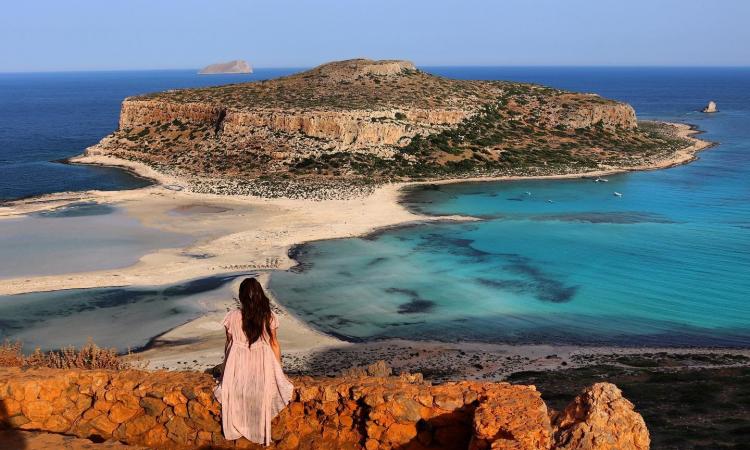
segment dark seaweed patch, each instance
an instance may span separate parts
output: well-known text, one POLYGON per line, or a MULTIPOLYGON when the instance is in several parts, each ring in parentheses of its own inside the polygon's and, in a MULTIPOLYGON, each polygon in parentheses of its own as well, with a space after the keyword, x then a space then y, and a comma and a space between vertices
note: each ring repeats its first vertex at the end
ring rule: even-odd
POLYGON ((533 265, 530 258, 515 254, 505 255, 510 262, 503 267, 509 271, 527 277, 533 282, 536 292, 536 298, 543 301, 558 303, 568 302, 574 297, 579 287, 577 286, 567 286, 561 281, 554 278, 537 266, 533 265))
POLYGON ((404 314, 423 313, 430 312, 434 307, 435 303, 431 301, 427 300, 412 300, 399 306, 398 311, 399 314, 404 314))
MULTIPOLYGON (((22 299, 27 296, 36 299, 25 307, 26 314, 20 320, 30 323, 42 322, 49 318, 64 317, 83 312, 124 306, 139 303, 163 302, 174 298, 207 292, 218 288, 237 277, 235 275, 210 277, 189 281, 182 284, 170 286, 163 289, 153 288, 148 289, 140 288, 111 288, 79 289, 44 293, 20 294, 12 297, 22 299)), ((14 308, 13 301, 5 303, 9 308, 14 308)), ((170 313, 178 313, 181 311, 170 311, 170 313)), ((0 307, 0 314, 4 313, 0 307)))
POLYGON ((115 208, 109 205, 96 203, 97 202, 76 202, 60 207, 45 211, 42 211, 31 214, 38 217, 52 218, 80 217, 110 214, 114 212, 115 208))
POLYGON ((183 253, 183 255, 194 259, 208 259, 213 258, 216 256, 215 255, 207 253, 183 253))
POLYGON ((302 273, 312 268, 313 264, 312 261, 313 259, 310 254, 311 252, 311 246, 307 244, 300 244, 291 246, 287 253, 289 258, 295 261, 298 263, 287 271, 294 273, 302 273))
POLYGON ((477 278, 476 282, 490 287, 519 294, 532 295, 539 300, 547 302, 560 303, 568 302, 574 298, 579 288, 578 286, 566 286, 562 281, 555 278, 538 267, 532 264, 530 259, 516 254, 501 255, 509 260, 508 264, 502 266, 504 270, 523 276, 526 280, 509 279, 477 278))
POLYGON ((583 212, 579 213, 539 215, 532 217, 532 220, 539 221, 556 221, 571 222, 594 223, 625 224, 648 223, 659 223, 666 224, 675 222, 670 219, 658 214, 642 212, 583 212))
POLYGON ((357 325, 361 325, 362 323, 361 321, 345 318, 341 316, 333 314, 329 314, 321 317, 321 319, 325 320, 328 324, 328 326, 341 327, 346 326, 357 325))
POLYGON ((414 249, 418 252, 425 251, 442 254, 447 251, 453 255, 471 257, 477 261, 481 261, 491 254, 487 252, 477 249, 471 245, 475 242, 471 239, 457 238, 438 233, 431 233, 423 236, 421 242, 414 249))
POLYGON ((377 257, 373 259, 366 264, 369 267, 374 266, 387 261, 387 258, 383 257, 377 257))
POLYGON ((390 294, 400 294, 411 298, 408 302, 400 304, 397 313, 402 314, 426 313, 432 311, 435 305, 435 302, 420 297, 417 291, 409 289, 397 288, 389 288, 384 291, 390 294))
POLYGON ((476 281, 483 285, 497 289, 512 292, 518 294, 531 294, 535 292, 534 286, 529 282, 519 280, 497 279, 477 278, 476 281))

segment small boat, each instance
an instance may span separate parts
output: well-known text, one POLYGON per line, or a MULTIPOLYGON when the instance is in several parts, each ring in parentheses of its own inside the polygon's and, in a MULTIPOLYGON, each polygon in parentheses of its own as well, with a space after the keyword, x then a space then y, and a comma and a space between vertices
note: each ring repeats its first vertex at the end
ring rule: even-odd
POLYGON ((618 192, 615 191, 613 194, 618 197, 622 197, 622 194, 618 192))
POLYGON ((527 191, 524 193, 528 196, 531 196, 531 192, 527 191))
POLYGON ((598 183, 601 182, 608 182, 608 179, 600 178, 596 178, 594 181, 598 183))
POLYGON ((554 201, 552 200, 547 200, 547 203, 554 203, 554 201))

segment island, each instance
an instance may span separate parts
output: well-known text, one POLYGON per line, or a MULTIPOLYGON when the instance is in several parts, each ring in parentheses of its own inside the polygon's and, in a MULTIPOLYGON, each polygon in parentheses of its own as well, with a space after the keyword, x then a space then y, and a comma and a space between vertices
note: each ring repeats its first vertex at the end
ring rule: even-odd
POLYGON ((714 113, 718 112, 717 106, 715 102, 710 100, 706 107, 703 108, 702 112, 705 113, 714 113))
POLYGON ((676 153, 691 146, 675 126, 654 122, 638 122, 632 106, 598 96, 525 83, 449 79, 424 72, 408 61, 358 59, 328 63, 310 70, 277 79, 204 88, 174 90, 128 98, 123 101, 118 130, 85 152, 90 163, 100 156, 132 161, 180 178, 191 191, 222 194, 248 194, 266 197, 310 197, 322 192, 345 195, 385 182, 483 177, 544 176, 657 167, 673 164, 676 153))
POLYGON ((234 60, 224 63, 218 63, 209 65, 200 70, 197 74, 249 74, 254 72, 252 68, 245 60, 234 60))

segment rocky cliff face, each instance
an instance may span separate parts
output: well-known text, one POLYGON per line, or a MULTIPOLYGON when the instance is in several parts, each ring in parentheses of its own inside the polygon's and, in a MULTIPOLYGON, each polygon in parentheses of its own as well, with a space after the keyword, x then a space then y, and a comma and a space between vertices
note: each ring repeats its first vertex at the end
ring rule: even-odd
MULTIPOLYGON (((641 417, 615 386, 601 382, 586 390, 561 414, 549 410, 534 387, 500 383, 458 382, 435 386, 421 382, 418 376, 396 377, 302 378, 294 379, 295 391, 293 402, 273 421, 273 448, 280 449, 499 449, 593 449, 644 450, 649 448, 649 435, 641 417)), ((85 437, 113 438, 131 444, 143 445, 153 448, 212 447, 263 448, 243 440, 228 442, 222 438, 219 407, 212 394, 214 379, 204 374, 185 372, 96 371, 43 369, 30 370, 2 369, 0 373, 0 425, 26 430, 39 430, 85 437)))
POLYGON ((202 179, 232 180, 248 186, 257 179, 300 180, 363 182, 467 176, 549 174, 579 172, 650 157, 680 146, 657 134, 639 127, 632 107, 591 94, 578 94, 531 84, 447 79, 422 72, 408 61, 351 60, 327 64, 305 72, 273 80, 199 89, 178 90, 126 99, 122 105, 119 130, 86 152, 90 155, 106 155, 143 162, 159 170, 202 179))
POLYGON ((430 134, 457 124, 471 115, 471 111, 459 109, 421 109, 368 111, 360 110, 347 111, 260 109, 247 111, 230 109, 208 103, 172 103, 155 100, 132 99, 123 101, 119 124, 120 129, 141 129, 157 124, 170 124, 175 121, 193 126, 205 127, 214 131, 213 138, 240 139, 255 136, 265 137, 274 133, 282 133, 303 138, 312 138, 327 141, 330 149, 349 150, 359 150, 403 145, 416 134, 430 134))

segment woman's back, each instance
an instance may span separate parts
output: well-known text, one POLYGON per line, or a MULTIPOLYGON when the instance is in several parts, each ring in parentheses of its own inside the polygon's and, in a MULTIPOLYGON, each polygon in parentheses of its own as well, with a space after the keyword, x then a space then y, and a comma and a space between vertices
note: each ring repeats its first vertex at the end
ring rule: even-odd
MULTIPOLYGON (((232 340, 232 345, 241 345, 247 348, 248 344, 247 336, 243 328, 242 311, 238 309, 228 312, 221 324, 226 328, 226 329, 232 340)), ((271 338, 268 334, 267 330, 264 328, 261 333, 260 338, 253 344, 270 344, 271 338)), ((270 324, 270 329, 275 330, 278 326, 278 321, 275 314, 271 313, 270 324)))
MULTIPOLYGON (((256 443, 269 444, 271 437, 271 421, 289 402, 292 396, 293 386, 284 374, 279 360, 272 346, 273 337, 264 329, 259 338, 252 344, 248 343, 247 334, 243 328, 242 310, 228 312, 222 323, 226 330, 229 343, 221 385, 216 394, 222 404, 222 422, 225 438, 232 440, 244 437, 256 443)), ((271 312, 269 323, 273 336, 279 322, 271 312)))

